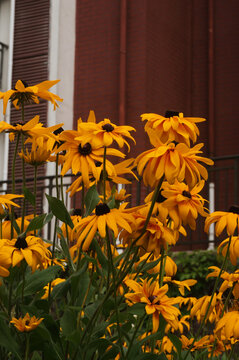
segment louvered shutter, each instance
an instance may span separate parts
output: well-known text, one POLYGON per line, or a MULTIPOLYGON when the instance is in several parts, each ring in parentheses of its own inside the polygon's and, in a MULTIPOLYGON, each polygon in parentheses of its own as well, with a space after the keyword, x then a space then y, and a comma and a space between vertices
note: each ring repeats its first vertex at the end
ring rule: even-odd
MULTIPOLYGON (((13 62, 13 73, 12 88, 14 88, 15 84, 18 79, 23 80, 30 86, 48 79, 48 58, 49 36, 49 0, 43 0, 39 1, 31 0, 16 0, 15 13, 14 45, 13 62)), ((47 119, 47 101, 41 100, 39 105, 27 105, 25 108, 25 121, 28 121, 36 115, 40 115, 40 121, 46 125, 47 119)), ((11 180, 12 165, 13 155, 14 157, 15 141, 9 145, 9 165, 8 176, 11 180)), ((21 121, 21 112, 16 110, 12 106, 11 111, 11 125, 21 121)), ((15 170, 17 182, 22 178, 21 158, 17 159, 15 170)), ((32 166, 26 165, 26 178, 33 178, 34 171, 32 166)), ((37 202, 38 204, 38 211, 41 211, 41 195, 39 190, 37 202)), ((44 166, 38 167, 38 175, 41 176, 45 174, 44 166)), ((18 192, 22 185, 21 181, 17 183, 18 192)), ((32 190, 33 188, 33 182, 26 184, 32 190)), ((29 207, 28 212, 33 211, 29 207)), ((9 192, 11 189, 11 185, 9 185, 9 192)))

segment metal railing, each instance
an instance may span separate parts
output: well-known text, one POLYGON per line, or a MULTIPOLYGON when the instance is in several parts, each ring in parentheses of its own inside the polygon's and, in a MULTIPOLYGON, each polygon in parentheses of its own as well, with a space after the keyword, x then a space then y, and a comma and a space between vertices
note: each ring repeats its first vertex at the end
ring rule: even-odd
MULTIPOLYGON (((205 188, 201 195, 210 202, 210 211, 228 211, 230 206, 239 204, 238 198, 239 188, 239 155, 213 157, 214 162, 214 166, 208 168, 209 177, 205 188)), ((191 250, 199 248, 211 248, 218 243, 213 234, 211 234, 210 243, 207 235, 204 231, 204 218, 199 217, 197 223, 197 230, 194 232, 187 228, 187 237, 179 240, 176 248, 179 250, 184 249, 191 250)), ((38 177, 37 200, 37 214, 49 212, 49 207, 44 194, 46 193, 52 196, 56 196, 56 183, 55 176, 43 176, 38 177)), ((132 183, 126 186, 127 193, 132 194, 129 202, 129 206, 136 206, 143 203, 144 198, 151 190, 143 185, 141 180, 137 181, 131 178, 132 183)), ((64 176, 62 186, 63 186, 64 200, 65 205, 69 209, 80 207, 81 202, 80 195, 75 195, 71 198, 66 191, 76 177, 70 174, 64 176)), ((0 193, 11 193, 11 180, 6 181, 0 181, 0 193)), ((31 190, 33 187, 34 178, 26 178, 26 186, 31 190)), ((22 179, 16 179, 16 183, 17 193, 21 192, 20 186, 22 179)), ((27 203, 27 213, 33 212, 32 206, 27 203)), ((47 233, 49 239, 51 236, 51 228, 49 225, 47 233)), ((59 184, 62 178, 59 175, 59 184)))

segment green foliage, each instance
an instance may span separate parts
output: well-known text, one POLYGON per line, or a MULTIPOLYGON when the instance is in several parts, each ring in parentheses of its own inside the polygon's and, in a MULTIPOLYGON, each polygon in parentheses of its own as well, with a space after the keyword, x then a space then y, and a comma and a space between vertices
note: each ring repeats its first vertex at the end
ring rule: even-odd
POLYGON ((206 279, 206 277, 210 272, 207 267, 214 266, 221 267, 223 260, 222 256, 218 255, 216 251, 202 250, 198 250, 196 251, 172 253, 172 257, 177 265, 178 269, 174 279, 180 280, 193 279, 197 280, 197 284, 191 287, 190 296, 195 297, 206 295, 211 293, 215 282, 215 278, 206 279))

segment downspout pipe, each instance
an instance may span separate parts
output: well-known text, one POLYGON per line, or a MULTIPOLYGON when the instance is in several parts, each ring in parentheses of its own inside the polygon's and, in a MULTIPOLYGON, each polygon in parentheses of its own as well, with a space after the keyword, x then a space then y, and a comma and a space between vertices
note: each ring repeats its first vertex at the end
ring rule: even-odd
POLYGON ((121 0, 120 3, 120 51, 119 78, 119 125, 125 125, 126 107, 126 51, 127 35, 126 37, 127 29, 127 0, 121 0))

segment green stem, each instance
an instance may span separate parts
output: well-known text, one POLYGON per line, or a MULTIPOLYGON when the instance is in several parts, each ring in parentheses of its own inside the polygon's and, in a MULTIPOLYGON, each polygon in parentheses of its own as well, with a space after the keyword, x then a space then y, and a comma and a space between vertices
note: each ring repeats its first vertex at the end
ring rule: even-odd
POLYGON ((162 245, 161 252, 160 266, 159 279, 159 286, 162 287, 164 274, 164 264, 165 266, 164 258, 165 250, 163 246, 162 245))
POLYGON ((106 174, 107 176, 106 171, 106 151, 107 149, 105 145, 104 150, 103 165, 103 201, 105 204, 106 200, 106 174))
MULTIPOLYGON (((15 194, 15 170, 16 160, 18 149, 20 138, 20 133, 18 133, 17 136, 16 144, 13 158, 12 167, 12 193, 15 194)), ((11 239, 13 238, 14 230, 13 226, 14 216, 14 211, 11 210, 11 216, 10 214, 11 222, 11 239)))
POLYGON ((85 199, 85 189, 83 181, 82 182, 82 186, 81 201, 81 215, 82 219, 84 217, 84 213, 85 199))
POLYGON ((117 297, 116 290, 117 292, 116 283, 115 268, 113 262, 113 258, 111 248, 111 244, 109 236, 108 228, 106 225, 106 239, 110 261, 110 267, 108 265, 108 273, 110 268, 112 269, 111 270, 113 278, 113 286, 114 298, 114 302, 116 313, 117 328, 119 339, 119 343, 122 359, 124 359, 125 358, 123 350, 123 345, 122 337, 119 320, 118 306, 117 301, 117 297))
MULTIPOLYGON (((22 193, 24 193, 24 190, 26 186, 25 166, 25 161, 23 157, 22 160, 22 176, 23 180, 22 185, 22 193)), ((25 212, 26 202, 25 195, 23 199, 22 213, 21 230, 22 233, 24 230, 24 224, 25 212)), ((24 134, 21 134, 22 148, 22 154, 24 151, 24 134)), ((23 113, 24 115, 24 110, 23 113)), ((35 200, 36 202, 36 199, 35 200)))
POLYGON ((127 353, 126 354, 126 358, 129 358, 129 356, 133 343, 134 340, 137 334, 138 330, 141 326, 142 325, 145 318, 147 314, 145 313, 141 319, 140 318, 136 327, 135 325, 135 329, 132 337, 129 344, 127 353))
POLYGON ((58 180, 58 173, 59 159, 59 155, 57 152, 56 156, 55 171, 56 175, 55 173, 56 183, 56 187, 57 199, 60 199, 59 183, 58 180))
POLYGON ((26 342, 25 355, 24 360, 28 360, 29 358, 29 349, 30 345, 29 347, 30 343, 30 338, 29 334, 26 334, 26 342))
POLYGON ((37 169, 38 167, 35 163, 34 170, 34 200, 35 198, 34 205, 34 219, 36 216, 36 210, 37 200, 36 202, 37 194, 37 169))

